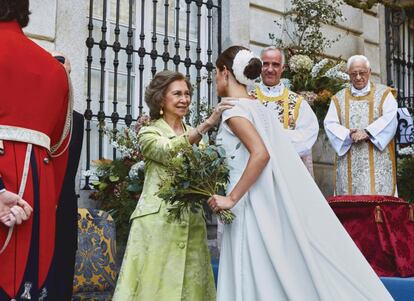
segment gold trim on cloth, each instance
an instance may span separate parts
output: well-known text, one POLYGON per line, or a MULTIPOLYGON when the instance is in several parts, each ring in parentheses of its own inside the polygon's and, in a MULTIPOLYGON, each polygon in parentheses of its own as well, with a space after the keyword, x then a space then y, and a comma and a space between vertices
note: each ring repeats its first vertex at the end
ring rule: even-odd
POLYGON ((397 181, 397 173, 395 148, 395 144, 394 141, 391 141, 388 146, 389 150, 390 157, 392 165, 393 181, 393 188, 392 195, 395 195, 396 191, 397 181))
POLYGON ((383 112, 382 108, 386 98, 387 98, 388 94, 393 92, 391 88, 388 88, 383 95, 380 102, 379 107, 379 116, 380 118, 383 114, 383 112))
MULTIPOLYGON (((392 194, 395 195, 397 182, 396 177, 397 179, 397 174, 396 168, 397 170, 396 163, 395 144, 393 140, 388 144, 390 159, 392 164, 393 180, 393 190, 392 194)), ((379 116, 380 118, 383 114, 383 105, 389 93, 390 93, 395 97, 397 97, 397 93, 395 89, 389 87, 383 95, 380 102, 379 109, 379 116)))
POLYGON ((67 109, 65 120, 64 128, 63 129, 62 134, 58 142, 50 147, 50 155, 53 157, 58 157, 62 155, 66 151, 69 146, 71 138, 73 126, 72 124, 73 110, 74 101, 72 81, 68 73, 66 72, 67 77, 68 81, 68 89, 69 89, 67 109), (65 146, 61 148, 64 142, 67 137, 69 137, 66 142, 65 146))
MULTIPOLYGON (((374 146, 372 142, 368 141, 368 146, 369 154, 368 152, 369 157, 370 173, 370 184, 371 194, 375 195, 376 194, 375 175, 374 154, 374 146)), ((368 94, 369 110, 369 124, 373 123, 374 119, 374 93, 375 87, 373 86, 372 85, 370 93, 368 94)))
POLYGON ((297 120, 299 114, 299 110, 303 100, 303 97, 298 97, 294 110, 294 117, 295 125, 297 120))
MULTIPOLYGON (((390 158, 392 164, 393 182, 393 190, 392 195, 395 195, 396 187, 397 183, 396 178, 397 178, 396 169, 395 144, 393 140, 388 144, 388 146, 390 158)), ((379 116, 380 118, 383 114, 383 105, 389 93, 393 93, 392 94, 395 98, 397 93, 396 93, 395 89, 389 87, 383 95, 380 102, 379 109, 379 116)))
MULTIPOLYGON (((351 151, 350 149, 347 153, 347 165, 348 185, 348 194, 352 195, 353 194, 352 187, 352 160, 351 151)), ((345 125, 349 130, 350 126, 349 114, 350 108, 350 91, 348 88, 345 92, 345 125)))
MULTIPOLYGON (((334 166, 333 179, 334 195, 337 195, 337 190, 336 183, 338 168, 338 156, 336 153, 334 160, 334 166)), ((339 122, 342 126, 341 109, 339 103, 339 102, 336 96, 333 96, 331 100, 334 104, 335 105, 338 117, 339 122)))
POLYGON ((255 89, 255 90, 257 98, 262 101, 272 102, 279 101, 283 101, 288 98, 289 90, 286 88, 284 88, 284 90, 282 94, 278 96, 266 96, 257 85, 255 89))
POLYGON ((12 141, 21 142, 37 145, 46 148, 49 152, 50 148, 50 138, 45 134, 41 132, 35 130, 19 127, 14 126, 0 125, 0 140, 8 140, 12 141))
POLYGON ((333 101, 337 111, 338 119, 341 125, 342 125, 341 111, 340 107, 339 102, 336 96, 333 96, 332 98, 332 102, 333 101))
POLYGON ((284 124, 283 124, 285 129, 288 129, 289 127, 289 100, 288 102, 287 100, 283 102, 283 118, 284 124))

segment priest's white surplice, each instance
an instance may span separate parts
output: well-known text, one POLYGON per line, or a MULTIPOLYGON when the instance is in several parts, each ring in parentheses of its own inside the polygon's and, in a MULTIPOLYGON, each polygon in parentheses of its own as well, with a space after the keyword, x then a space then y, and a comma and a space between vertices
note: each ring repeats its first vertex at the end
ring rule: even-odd
POLYGON ((394 151, 392 143, 397 127, 397 103, 390 88, 377 84, 369 84, 362 91, 351 88, 346 88, 333 97, 324 122, 325 130, 331 144, 338 156, 336 167, 336 194, 380 194, 391 195, 395 194, 395 165, 394 151), (353 144, 350 135, 351 128, 366 130, 369 134, 369 143, 353 144), (373 179, 381 177, 381 169, 388 175, 387 180, 373 179))

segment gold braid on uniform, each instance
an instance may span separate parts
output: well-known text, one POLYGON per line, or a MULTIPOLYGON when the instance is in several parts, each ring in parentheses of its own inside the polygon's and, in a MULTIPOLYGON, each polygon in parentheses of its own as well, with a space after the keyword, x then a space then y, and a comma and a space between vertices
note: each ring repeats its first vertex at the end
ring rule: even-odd
POLYGON ((73 107, 74 103, 73 94, 73 89, 71 80, 69 76, 69 74, 67 74, 68 78, 69 92, 67 113, 63 131, 60 139, 55 145, 51 146, 50 153, 51 157, 58 157, 64 153, 68 147, 70 142, 70 138, 72 133, 72 125, 73 107), (66 145, 60 153, 56 153, 62 145, 64 141, 69 135, 69 138, 66 145))

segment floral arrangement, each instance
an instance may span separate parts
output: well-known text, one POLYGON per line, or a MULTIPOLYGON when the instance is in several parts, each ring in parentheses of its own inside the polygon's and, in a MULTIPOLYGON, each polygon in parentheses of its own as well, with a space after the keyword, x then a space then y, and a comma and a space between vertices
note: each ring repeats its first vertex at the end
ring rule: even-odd
POLYGON ((291 57, 289 61, 289 67, 292 71, 297 73, 303 71, 310 71, 312 68, 314 64, 312 59, 306 55, 302 55, 298 54, 291 57))
MULTIPOLYGON (((171 205, 168 210, 171 215, 174 219, 179 220, 190 212, 209 211, 207 204, 208 199, 214 194, 225 195, 227 184, 229 180, 229 170, 225 162, 226 158, 224 149, 216 145, 198 146, 194 145, 181 149, 178 153, 173 155, 167 166, 167 174, 160 187, 158 194, 164 200, 171 205)), ((235 216, 230 210, 222 210, 217 214, 221 221, 226 224, 231 223, 235 216)))
POLYGON ((87 171, 85 175, 92 176, 97 179, 91 183, 96 190, 90 194, 91 199, 98 201, 101 209, 109 212, 115 220, 117 232, 117 240, 121 245, 126 242, 129 230, 129 219, 131 214, 135 208, 143 187, 144 177, 144 165, 143 158, 139 150, 138 137, 138 133, 141 127, 145 125, 150 121, 149 117, 144 115, 138 119, 135 127, 129 128, 125 128, 118 132, 114 133, 106 129, 105 134, 110 138, 112 146, 118 150, 121 155, 120 158, 113 160, 104 159, 93 161, 95 169, 92 171, 87 171))
POLYGON ((325 58, 320 60, 315 63, 310 57, 300 54, 292 55, 288 60, 287 68, 284 70, 282 82, 291 90, 303 96, 313 108, 321 126, 328 110, 331 97, 346 86, 349 81, 349 75, 345 73, 346 67, 345 62, 332 60, 325 58))

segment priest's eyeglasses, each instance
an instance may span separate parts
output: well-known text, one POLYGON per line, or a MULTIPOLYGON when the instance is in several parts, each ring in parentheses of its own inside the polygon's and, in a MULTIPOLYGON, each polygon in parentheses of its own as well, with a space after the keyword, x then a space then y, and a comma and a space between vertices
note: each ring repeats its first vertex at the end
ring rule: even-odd
POLYGON ((366 77, 368 75, 369 71, 354 71, 350 73, 349 72, 350 77, 354 78, 358 77, 358 75, 361 77, 366 77))

